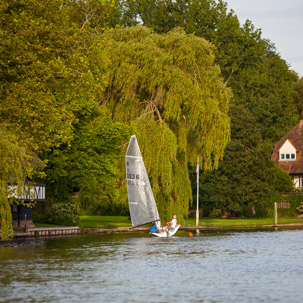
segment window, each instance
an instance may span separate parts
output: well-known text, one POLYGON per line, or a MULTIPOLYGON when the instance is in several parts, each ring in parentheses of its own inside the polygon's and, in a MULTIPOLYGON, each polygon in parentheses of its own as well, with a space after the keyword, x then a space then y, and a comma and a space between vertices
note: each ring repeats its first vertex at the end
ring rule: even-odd
POLYGON ((296 159, 296 154, 294 153, 280 153, 280 160, 285 161, 295 161, 296 159))
POLYGON ((299 175, 298 178, 298 186, 296 187, 303 187, 303 176, 301 175, 299 175))

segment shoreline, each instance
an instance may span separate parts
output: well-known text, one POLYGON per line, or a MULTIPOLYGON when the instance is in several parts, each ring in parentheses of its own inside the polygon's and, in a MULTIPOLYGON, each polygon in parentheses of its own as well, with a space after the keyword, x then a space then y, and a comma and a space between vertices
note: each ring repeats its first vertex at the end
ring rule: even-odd
MULTIPOLYGON (((149 228, 141 227, 136 228, 128 227, 102 228, 81 228, 81 234, 80 231, 80 227, 76 226, 72 227, 54 227, 32 228, 30 232, 21 232, 19 231, 14 233, 14 238, 7 240, 0 240, 0 244, 11 242, 17 239, 49 238, 69 236, 78 235, 87 235, 108 234, 131 233, 145 232, 149 232, 149 228), (74 231, 71 233, 63 232, 65 233, 53 232, 59 230, 57 229, 61 229, 65 231, 70 230, 74 231), (32 233, 34 228, 37 232, 32 233), (75 228, 77 231, 76 233, 75 228)), ((289 228, 292 229, 303 229, 303 222, 299 222, 297 223, 280 224, 276 225, 275 224, 263 225, 249 225, 227 226, 213 226, 215 225, 200 226, 184 225, 180 227, 179 231, 205 231, 218 230, 216 231, 225 230, 246 230, 269 229, 289 228)))
MULTIPOLYGON (((276 225, 273 224, 269 225, 250 225, 228 226, 198 226, 184 225, 179 228, 180 231, 193 231, 198 230, 202 231, 213 230, 240 230, 257 229, 261 229, 284 228, 292 228, 303 229, 303 222, 299 223, 280 224, 276 225)), ((83 228, 83 234, 95 234, 118 233, 126 233, 124 232, 132 233, 149 231, 149 228, 145 228, 139 227, 140 228, 122 227, 118 227, 116 228, 111 228, 107 229, 103 228, 83 228)))

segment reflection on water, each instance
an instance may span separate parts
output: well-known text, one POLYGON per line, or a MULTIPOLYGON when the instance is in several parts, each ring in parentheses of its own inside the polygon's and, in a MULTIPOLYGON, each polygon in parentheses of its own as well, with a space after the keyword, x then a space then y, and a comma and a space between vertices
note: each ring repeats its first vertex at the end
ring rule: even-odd
POLYGON ((158 238, 145 234, 134 234, 83 236, 51 239, 38 239, 16 242, 10 247, 0 247, 0 302, 166 302, 173 301, 186 302, 303 302, 303 271, 302 267, 303 255, 302 245, 303 230, 293 231, 223 232, 200 232, 200 236, 188 237, 186 232, 180 231, 174 238, 158 238))

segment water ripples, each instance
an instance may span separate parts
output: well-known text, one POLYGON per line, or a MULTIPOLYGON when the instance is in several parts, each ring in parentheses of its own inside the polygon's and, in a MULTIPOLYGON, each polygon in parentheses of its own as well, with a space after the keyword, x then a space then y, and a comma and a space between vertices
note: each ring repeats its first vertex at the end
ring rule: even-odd
POLYGON ((204 232, 192 238, 187 237, 185 232, 179 232, 177 236, 169 239, 157 238, 144 234, 103 235, 97 236, 80 236, 65 238, 31 240, 16 243, 15 247, 0 247, 0 302, 91 302, 134 302, 159 303, 171 301, 186 302, 284 302, 302 302, 303 296, 301 291, 303 272, 301 266, 303 259, 302 244, 303 230, 290 231, 226 232, 204 232))

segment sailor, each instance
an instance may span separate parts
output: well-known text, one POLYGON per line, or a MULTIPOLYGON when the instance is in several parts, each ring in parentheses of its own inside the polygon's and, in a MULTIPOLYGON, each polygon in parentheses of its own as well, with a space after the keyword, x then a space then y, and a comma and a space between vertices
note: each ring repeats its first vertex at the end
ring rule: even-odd
POLYGON ((173 217, 172 221, 168 222, 167 221, 167 226, 164 227, 164 228, 168 233, 171 229, 172 230, 176 227, 177 223, 177 216, 175 215, 173 215, 173 217))
POLYGON ((156 225, 155 224, 152 224, 151 228, 150 226, 150 232, 153 233, 158 232, 158 229, 156 225))
POLYGON ((154 224, 154 222, 150 228, 150 232, 153 233, 161 233, 163 232, 163 228, 158 224, 154 224))

